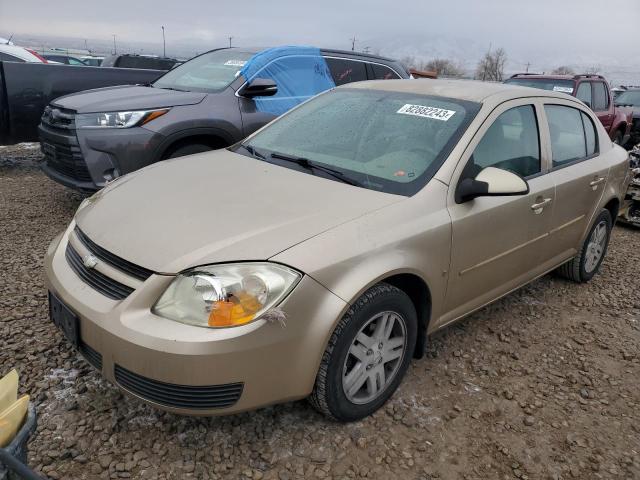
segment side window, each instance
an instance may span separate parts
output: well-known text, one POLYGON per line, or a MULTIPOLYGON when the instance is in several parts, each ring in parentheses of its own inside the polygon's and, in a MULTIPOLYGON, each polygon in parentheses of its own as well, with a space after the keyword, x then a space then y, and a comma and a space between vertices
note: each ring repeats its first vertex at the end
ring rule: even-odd
POLYGON ((594 155, 597 151, 597 135, 595 127, 592 121, 587 114, 581 111, 582 120, 585 133, 586 149, 587 156, 594 155))
POLYGON ((587 105, 591 108, 593 104, 592 101, 591 82, 584 82, 579 85, 577 90, 576 97, 587 105))
POLYGON ((272 79, 277 85, 277 93, 269 97, 256 97, 254 101, 258 110, 275 115, 280 115, 313 96, 329 89, 334 86, 324 58, 320 56, 304 55, 280 57, 269 63, 249 79, 259 78, 272 79))
POLYGON ((397 79, 402 78, 397 74, 393 70, 386 66, 375 64, 370 64, 373 72, 373 79, 397 79))
POLYGON ((4 53, 0 52, 0 61, 22 62, 26 62, 25 61, 17 57, 4 53))
POLYGON ((515 172, 524 178, 541 172, 539 136, 538 127, 534 105, 527 105, 510 109, 501 114, 488 129, 480 142, 476 147, 471 158, 473 165, 467 166, 469 174, 474 176, 485 167, 494 167, 515 172))
POLYGON ((557 105, 545 105, 545 111, 547 116, 549 127, 552 151, 552 157, 553 167, 555 167, 587 157, 587 140, 584 127, 582 113, 577 109, 565 106, 557 105))
POLYGON ((599 112, 603 111, 608 110, 609 104, 606 86, 603 82, 594 82, 593 85, 593 110, 599 112))
POLYGON ((364 62, 354 61, 346 59, 326 58, 326 61, 336 86, 342 85, 348 83, 367 80, 366 69, 366 65, 364 62))

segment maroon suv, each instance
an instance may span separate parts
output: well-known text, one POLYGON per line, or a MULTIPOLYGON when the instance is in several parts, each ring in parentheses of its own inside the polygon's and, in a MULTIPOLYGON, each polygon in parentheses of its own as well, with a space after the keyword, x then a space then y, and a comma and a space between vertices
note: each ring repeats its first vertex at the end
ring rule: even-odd
POLYGON ((559 92, 566 93, 575 97, 582 101, 593 110, 602 123, 609 134, 611 140, 620 145, 625 145, 629 140, 632 121, 630 111, 615 106, 608 82, 600 75, 546 75, 521 73, 511 76, 505 83, 544 89, 559 92))

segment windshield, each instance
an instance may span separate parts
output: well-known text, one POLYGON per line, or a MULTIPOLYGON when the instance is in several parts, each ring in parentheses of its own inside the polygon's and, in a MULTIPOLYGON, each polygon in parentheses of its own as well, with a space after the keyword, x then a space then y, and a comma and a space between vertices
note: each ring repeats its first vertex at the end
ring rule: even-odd
POLYGON ((197 57, 173 69, 154 82, 153 86, 157 88, 164 88, 196 92, 209 93, 223 90, 235 79, 243 66, 254 54, 233 49, 224 49, 207 53, 197 57))
POLYGON ((481 106, 475 103, 439 97, 384 91, 352 89, 336 89, 315 98, 277 120, 244 143, 237 153, 250 154, 276 164, 337 180, 335 175, 325 175, 327 168, 340 173, 342 180, 370 189, 409 196, 420 190, 438 169, 481 106), (304 164, 283 160, 282 155, 295 158, 303 158, 319 166, 316 170, 304 164))
POLYGON ((573 80, 551 79, 516 78, 505 80, 505 83, 542 89, 554 91, 563 93, 572 94, 574 89, 575 83, 573 80))
POLYGON ((615 100, 615 104, 620 106, 627 105, 636 106, 640 106, 640 90, 636 90, 632 91, 626 91, 618 95, 615 100))

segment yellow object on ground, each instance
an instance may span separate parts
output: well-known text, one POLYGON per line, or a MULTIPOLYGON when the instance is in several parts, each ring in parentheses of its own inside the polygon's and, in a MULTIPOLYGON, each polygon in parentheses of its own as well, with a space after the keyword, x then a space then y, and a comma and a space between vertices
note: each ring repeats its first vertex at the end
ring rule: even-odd
POLYGON ((16 402, 17 398, 18 385, 19 377, 17 371, 14 369, 0 379, 0 412, 2 412, 14 403, 16 402))

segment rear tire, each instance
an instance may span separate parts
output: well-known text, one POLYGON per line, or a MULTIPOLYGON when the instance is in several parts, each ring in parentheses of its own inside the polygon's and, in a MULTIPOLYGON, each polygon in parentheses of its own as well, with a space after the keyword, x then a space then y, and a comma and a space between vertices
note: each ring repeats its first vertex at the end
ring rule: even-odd
POLYGON ((212 150, 210 146, 203 144, 188 144, 178 148, 172 151, 163 158, 168 159, 174 158, 200 153, 212 150))
POLYGON ((605 257, 613 224, 610 212, 604 208, 597 216, 582 246, 575 257, 566 263, 559 267, 557 271, 560 276, 578 283, 588 282, 597 273, 605 257))
POLYGON ((321 361, 314 388, 309 400, 314 408, 328 417, 343 422, 355 421, 371 414, 380 408, 394 393, 408 369, 415 348, 417 333, 417 316, 413 303, 406 293, 391 285, 380 283, 367 290, 351 307, 340 321, 331 336, 321 361))

